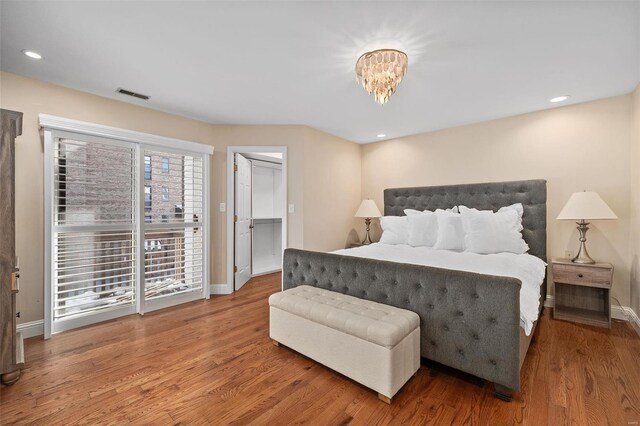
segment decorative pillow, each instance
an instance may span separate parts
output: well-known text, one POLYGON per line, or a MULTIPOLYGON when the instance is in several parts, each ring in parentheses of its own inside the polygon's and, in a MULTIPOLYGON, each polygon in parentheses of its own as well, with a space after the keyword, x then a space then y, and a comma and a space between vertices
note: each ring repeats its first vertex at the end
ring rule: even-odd
MULTIPOLYGON (((421 210, 409 209, 404 209, 404 212, 407 216, 420 214, 427 213, 433 213, 433 212, 429 210, 419 211, 421 210)), ((454 207, 444 210, 448 212, 459 213, 458 208, 459 207, 455 206, 454 207)))
POLYGON ((384 216, 379 219, 383 232, 380 241, 380 243, 396 245, 397 244, 408 244, 408 238, 409 234, 407 216, 384 216))
MULTIPOLYGON (((516 203, 511 205, 502 207, 497 211, 498 213, 503 212, 509 210, 514 210, 518 212, 519 218, 519 231, 521 231, 525 228, 522 225, 522 220, 524 211, 523 206, 521 203, 516 203)), ((465 208, 469 209, 468 207, 460 205, 460 209, 465 208)), ((482 210, 480 211, 488 212, 492 212, 492 210, 482 210)), ((470 209, 472 210, 476 210, 478 209, 472 208, 470 209)))
POLYGON ((515 210, 518 212, 520 219, 522 219, 524 210, 522 204, 520 203, 516 203, 511 205, 502 207, 496 212, 502 212, 508 210, 515 210))
POLYGON ((439 209, 435 212, 437 219, 437 223, 438 227, 437 232, 437 239, 433 249, 448 250, 464 250, 465 237, 460 214, 455 213, 439 209))
POLYGON ((522 237, 522 227, 520 214, 516 208, 503 208, 503 210, 495 213, 491 211, 479 211, 475 209, 471 209, 461 206, 460 211, 460 215, 465 235, 464 238, 464 245, 467 251, 482 254, 486 254, 508 252, 519 254, 525 253, 530 249, 522 237))
POLYGON ((435 213, 430 211, 425 211, 418 214, 410 214, 406 216, 408 223, 408 244, 412 246, 421 246, 432 247, 436 243, 438 226, 437 218, 435 213))

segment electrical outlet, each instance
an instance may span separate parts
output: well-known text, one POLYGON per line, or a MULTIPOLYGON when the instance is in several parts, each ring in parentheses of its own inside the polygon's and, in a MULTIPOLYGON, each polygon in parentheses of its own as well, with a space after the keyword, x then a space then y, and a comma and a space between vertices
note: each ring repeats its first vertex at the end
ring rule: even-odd
POLYGON ((288 204, 288 213, 293 213, 295 212, 295 208, 294 204, 288 204))
POLYGON ((565 250, 564 257, 570 259, 574 257, 573 251, 571 250, 565 250))
POLYGON ((219 211, 222 212, 226 212, 226 203, 220 203, 219 207, 219 211))

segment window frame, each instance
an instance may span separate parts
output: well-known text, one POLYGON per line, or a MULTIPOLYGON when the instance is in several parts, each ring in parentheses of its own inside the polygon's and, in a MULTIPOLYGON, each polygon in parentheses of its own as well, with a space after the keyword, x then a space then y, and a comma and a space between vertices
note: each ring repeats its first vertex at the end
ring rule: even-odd
MULTIPOLYGON (((138 259, 144 259, 143 231, 145 226, 144 220, 145 160, 142 154, 145 149, 173 152, 180 155, 196 155, 202 157, 203 181, 203 223, 209 223, 209 162, 214 150, 212 146, 181 140, 74 120, 39 113, 39 122, 44 134, 44 172, 45 234, 45 305, 44 334, 46 339, 58 332, 134 313, 144 314, 145 308, 142 302, 143 297, 137 297, 136 306, 129 307, 125 310, 114 309, 75 318, 56 324, 53 320, 53 303, 52 286, 54 274, 53 249, 54 232, 59 232, 59 227, 54 224, 54 199, 55 195, 54 174, 54 148, 56 139, 61 137, 83 141, 103 143, 130 147, 135 146, 136 163, 135 184, 137 193, 135 210, 136 215, 131 227, 138 241, 136 256, 138 260, 136 269, 137 289, 140 289, 144 279, 142 268, 145 264, 138 259)), ((210 293, 209 286, 210 231, 208 226, 204 226, 203 243, 203 278, 202 291, 178 296, 171 300, 165 299, 163 304, 157 304, 149 311, 201 298, 208 298, 210 293)), ((101 225, 99 230, 108 230, 110 225, 101 225)), ((66 230, 73 230, 73 226, 67 226, 66 230)), ((120 224, 117 229, 123 229, 120 224)))
POLYGON ((167 157, 161 157, 161 167, 162 173, 167 174, 169 174, 170 170, 170 159, 167 157), (165 166, 166 164, 166 168, 165 166))
POLYGON ((151 156, 144 155, 144 180, 146 181, 150 181, 152 180, 153 168, 152 163, 151 156), (147 165, 148 167, 148 172, 147 169, 147 165), (148 178, 147 176, 148 173, 148 178))

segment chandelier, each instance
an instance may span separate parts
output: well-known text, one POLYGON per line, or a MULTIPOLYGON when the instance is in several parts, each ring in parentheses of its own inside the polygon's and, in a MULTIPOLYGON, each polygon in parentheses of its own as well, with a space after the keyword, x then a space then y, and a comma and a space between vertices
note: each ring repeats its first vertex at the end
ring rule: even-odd
POLYGON ((369 94, 373 94, 376 101, 381 104, 385 104, 396 90, 397 87, 406 73, 408 64, 408 57, 404 52, 393 49, 380 49, 365 53, 357 60, 356 67, 356 79, 364 88, 369 94))

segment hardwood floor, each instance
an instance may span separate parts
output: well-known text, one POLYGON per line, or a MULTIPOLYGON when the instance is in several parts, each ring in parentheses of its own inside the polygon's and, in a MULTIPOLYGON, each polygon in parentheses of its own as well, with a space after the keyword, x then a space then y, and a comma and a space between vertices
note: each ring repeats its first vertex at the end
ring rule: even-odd
POLYGON ((275 274, 250 280, 237 294, 187 304, 139 317, 134 316, 60 334, 47 341, 38 337, 25 341, 26 367, 20 380, 13 386, 0 388, 0 424, 63 424, 298 424, 477 424, 486 425, 521 424, 637 425, 640 420, 640 339, 627 323, 615 321, 611 330, 551 320, 547 312, 542 318, 523 368, 521 390, 510 404, 493 398, 491 384, 443 367, 423 366, 388 405, 379 400, 376 393, 284 347, 273 346, 268 336, 268 296, 280 288, 280 275, 275 274))

